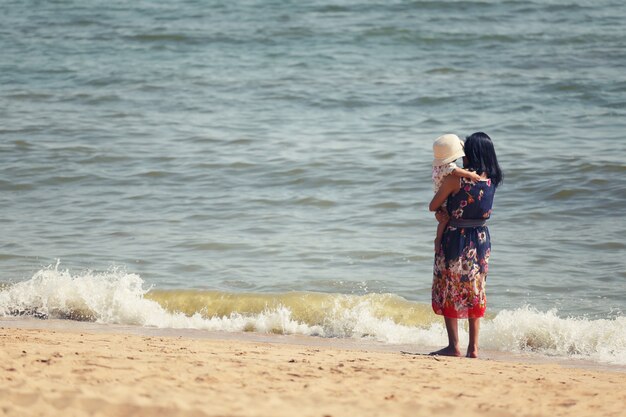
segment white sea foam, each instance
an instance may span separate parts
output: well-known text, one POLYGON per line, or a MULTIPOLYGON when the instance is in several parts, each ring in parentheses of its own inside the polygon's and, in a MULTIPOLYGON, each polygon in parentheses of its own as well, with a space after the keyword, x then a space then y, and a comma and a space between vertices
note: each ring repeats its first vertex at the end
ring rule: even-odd
MULTIPOLYGON (((307 322, 296 320, 292 309, 283 305, 274 306, 254 313, 236 311, 221 316, 205 311, 196 311, 191 314, 171 312, 146 296, 149 290, 140 276, 117 269, 99 273, 88 271, 75 275, 66 270, 59 270, 58 265, 38 271, 31 279, 7 287, 0 292, 0 315, 33 315, 44 317, 89 320, 102 323, 147 326, 166 328, 190 328, 223 331, 248 331, 347 338, 369 338, 389 344, 414 344, 422 346, 442 346, 447 342, 445 329, 441 320, 425 320, 414 325, 403 324, 380 315, 380 305, 375 305, 370 296, 357 297, 357 301, 346 305, 344 294, 330 295, 335 302, 313 321, 307 322)), ((611 319, 561 318, 556 311, 541 312, 528 307, 501 311, 493 318, 482 320, 481 342, 482 348, 511 352, 536 352, 546 355, 583 358, 600 362, 626 365, 626 317, 621 316, 611 319)), ((465 326, 460 327, 461 343, 466 343, 468 338, 465 326)))
POLYGON ((626 364, 626 317, 620 316, 613 319, 591 319, 576 317, 562 318, 558 316, 556 310, 542 312, 529 307, 512 310, 503 310, 492 320, 485 320, 481 340, 484 347, 506 351, 535 351, 550 355, 585 358, 607 363, 626 364))

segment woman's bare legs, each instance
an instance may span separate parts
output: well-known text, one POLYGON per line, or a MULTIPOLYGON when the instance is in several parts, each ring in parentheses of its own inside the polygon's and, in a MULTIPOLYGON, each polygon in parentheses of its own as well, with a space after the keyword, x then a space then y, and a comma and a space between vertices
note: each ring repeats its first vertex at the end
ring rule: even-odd
MULTIPOLYGON (((449 342, 447 347, 431 353, 431 355, 452 356, 461 356, 458 337, 458 320, 455 318, 451 318, 445 317, 445 321, 449 342)), ((478 343, 480 327, 480 318, 468 318, 469 326, 469 341, 466 356, 470 358, 478 358, 478 343)))
POLYGON ((469 342, 466 356, 470 358, 478 358, 478 344, 480 325, 480 318, 469 318, 469 342))
POLYGON ((462 356, 459 348, 458 333, 458 321, 456 318, 452 318, 444 317, 448 336, 449 342, 448 346, 444 348, 434 352, 429 353, 432 355, 451 356, 462 356))

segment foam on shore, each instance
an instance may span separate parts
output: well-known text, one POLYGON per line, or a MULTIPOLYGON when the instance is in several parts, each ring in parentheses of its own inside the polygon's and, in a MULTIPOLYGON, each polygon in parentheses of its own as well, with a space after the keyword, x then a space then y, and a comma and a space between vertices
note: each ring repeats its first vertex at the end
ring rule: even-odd
MULTIPOLYGON (((365 338, 388 344, 413 344, 423 346, 440 346, 447 342, 445 329, 441 319, 430 311, 430 306, 408 300, 393 294, 378 294, 356 295, 296 292, 273 294, 188 290, 154 290, 147 287, 139 275, 116 269, 100 272, 85 271, 76 275, 57 266, 40 270, 29 280, 5 286, 0 292, 0 316, 27 316, 88 321, 100 323, 144 326, 162 328, 306 335, 330 338, 365 338)), ((626 365, 626 317, 593 320, 582 317, 561 318, 555 310, 544 312, 528 307, 511 310, 503 310, 482 322, 481 342, 482 348, 506 352, 535 352, 556 357, 585 359, 598 362, 626 365)), ((468 336, 463 326, 460 330, 461 343, 466 343, 468 336)))

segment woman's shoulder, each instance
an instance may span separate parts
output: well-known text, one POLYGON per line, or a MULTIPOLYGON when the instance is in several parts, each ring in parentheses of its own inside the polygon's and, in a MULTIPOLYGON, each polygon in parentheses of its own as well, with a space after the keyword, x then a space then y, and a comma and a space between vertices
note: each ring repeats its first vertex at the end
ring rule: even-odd
POLYGON ((493 195, 495 192, 495 183, 489 178, 485 178, 479 181, 474 181, 465 178, 461 178, 460 183, 460 190, 463 190, 471 195, 485 194, 486 195, 493 195))

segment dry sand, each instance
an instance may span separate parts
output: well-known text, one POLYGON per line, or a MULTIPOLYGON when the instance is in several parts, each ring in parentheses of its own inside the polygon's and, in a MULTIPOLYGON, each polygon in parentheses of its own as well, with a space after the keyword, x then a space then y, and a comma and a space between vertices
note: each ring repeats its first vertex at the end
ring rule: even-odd
POLYGON ((0 416, 290 416, 482 416, 626 416, 626 373, 567 367, 555 364, 406 355, 396 352, 350 349, 328 345, 276 343, 225 336, 223 340, 188 337, 172 337, 66 328, 21 328, 13 323, 0 329, 1 355, 0 416))

